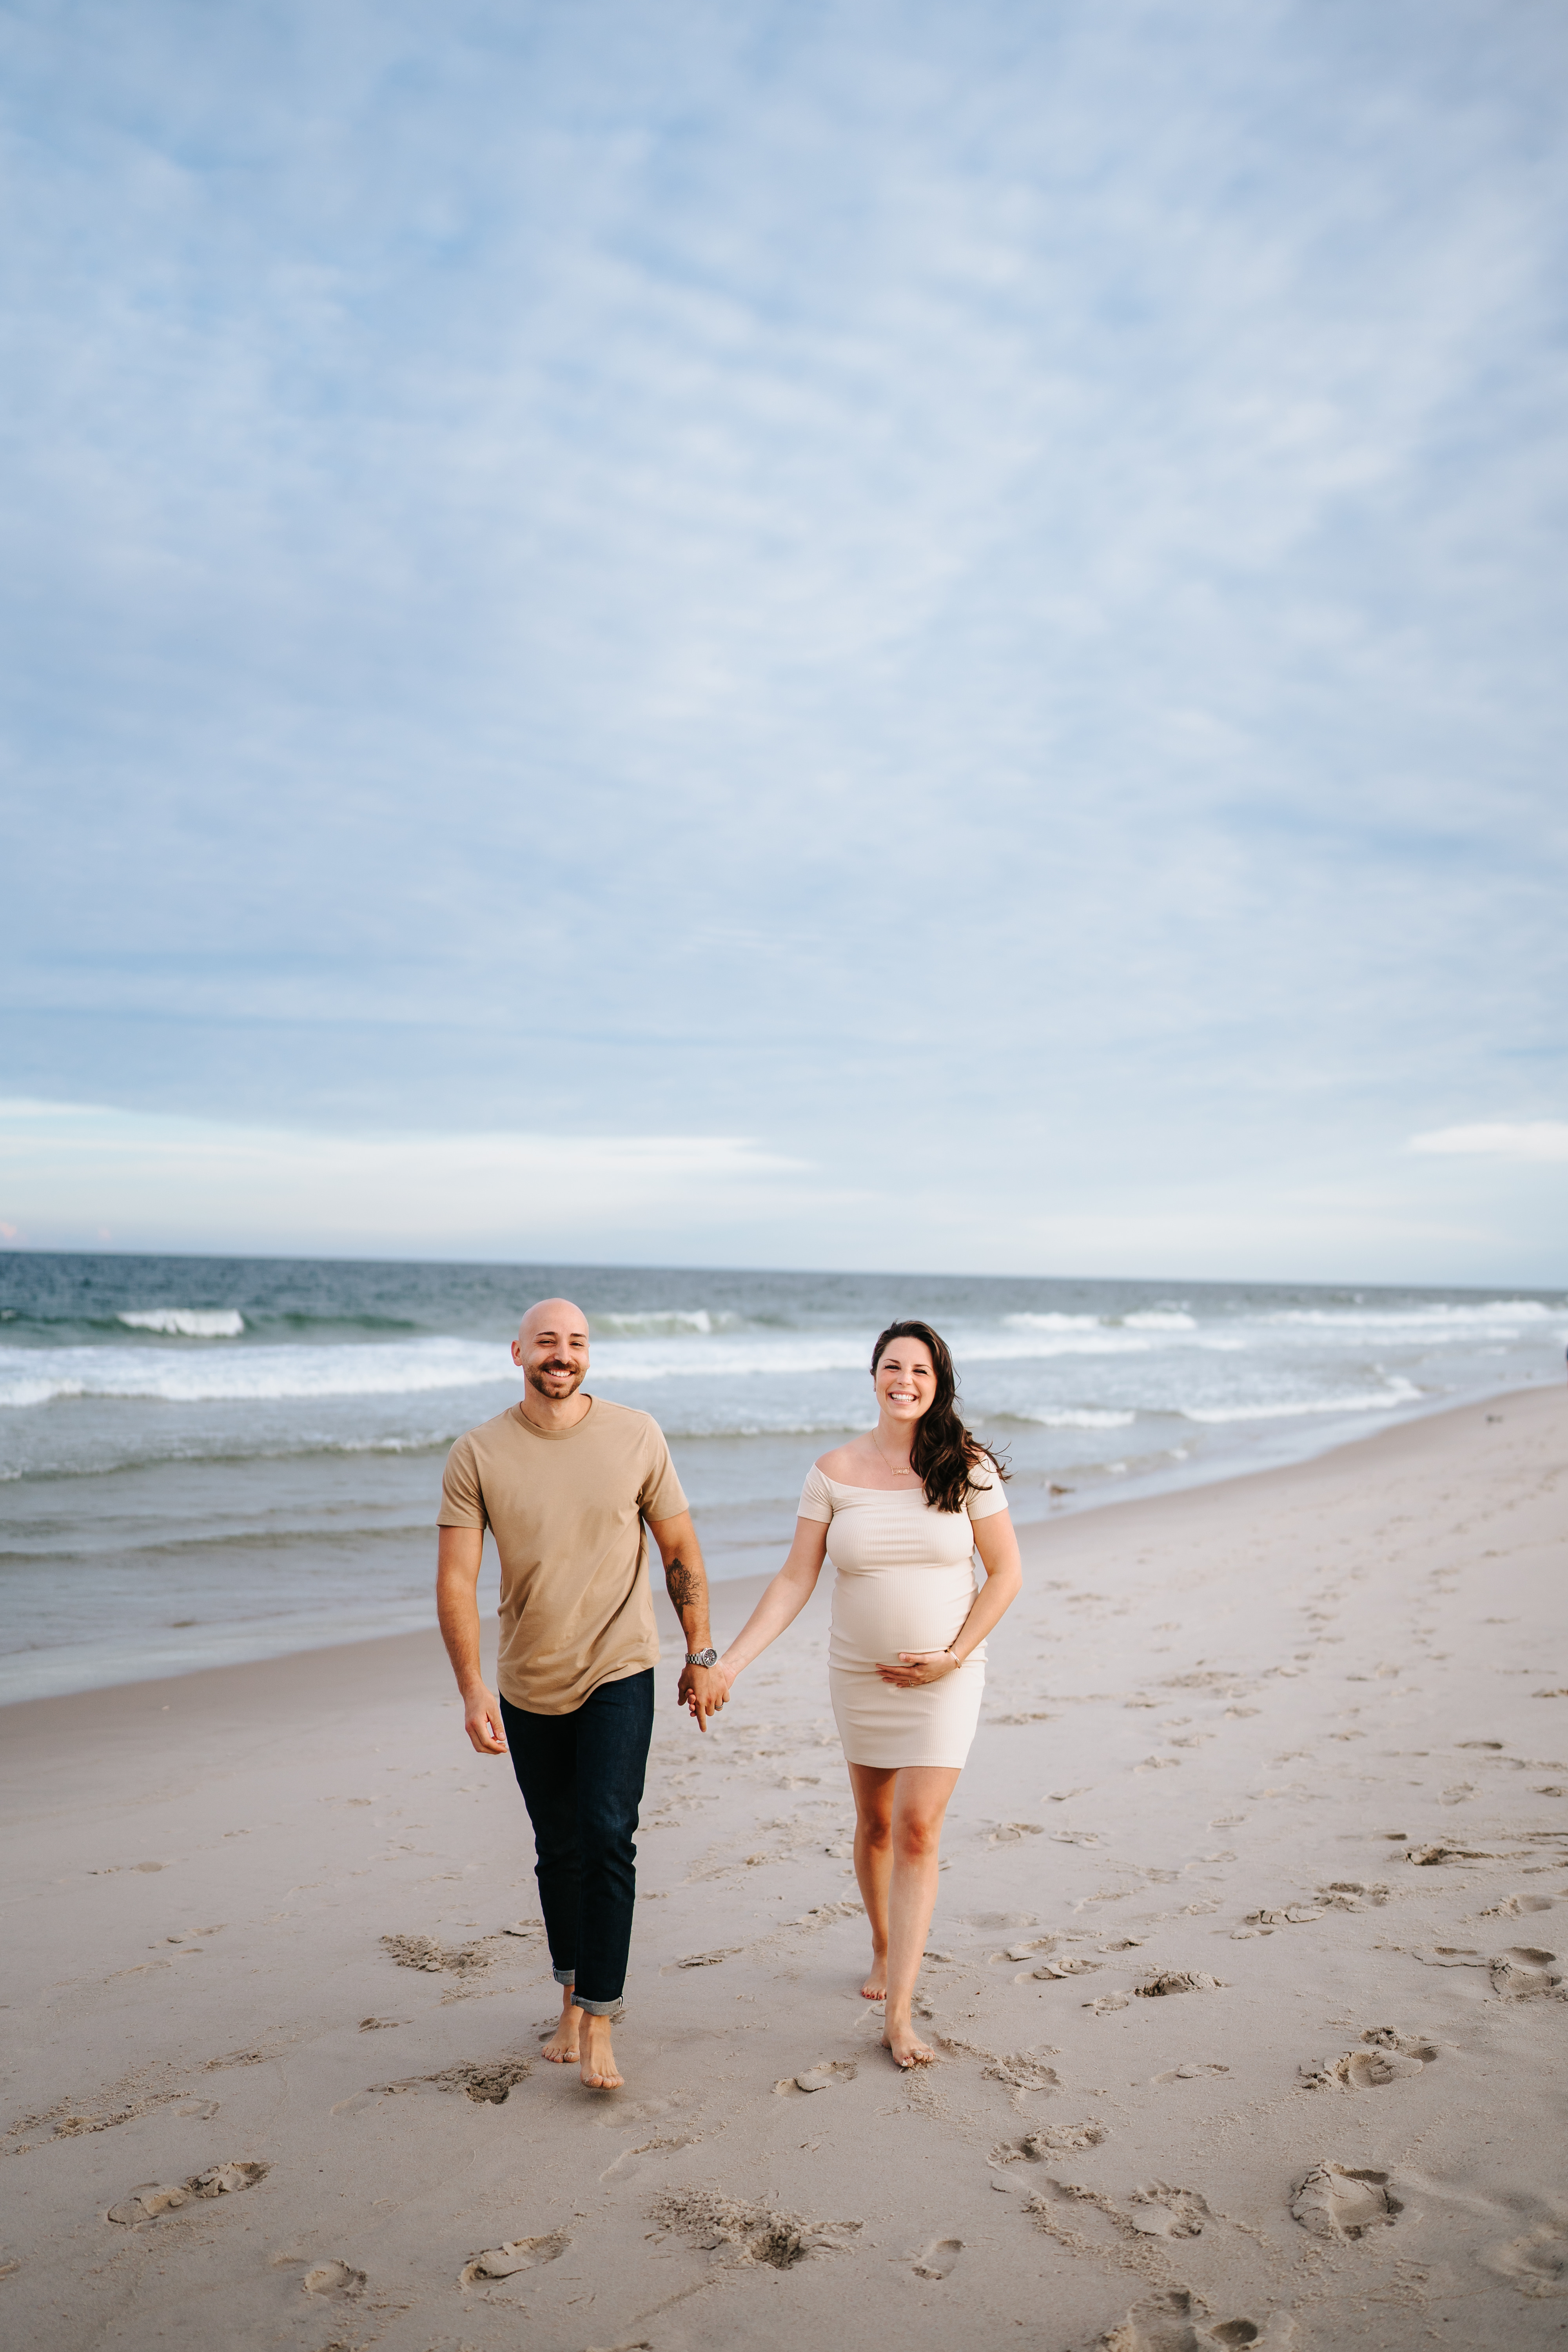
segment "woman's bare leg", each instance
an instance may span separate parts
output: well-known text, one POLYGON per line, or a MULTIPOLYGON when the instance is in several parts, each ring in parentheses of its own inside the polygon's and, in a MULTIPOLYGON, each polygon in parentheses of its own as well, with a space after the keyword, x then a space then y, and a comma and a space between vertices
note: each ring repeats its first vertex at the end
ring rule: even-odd
POLYGON ((857 1817, 854 1847, 855 1873, 870 1928, 872 1943, 872 1964, 860 1990, 866 2000, 882 2000, 886 1995, 889 1947, 889 1899, 892 1864, 892 1826, 896 1770, 849 1763, 848 1769, 855 1798, 857 1817))
POLYGON ((960 1776, 958 1769, 927 1766, 900 1768, 894 1778, 892 1817, 892 1863, 889 1897, 888 1967, 884 2042, 900 2068, 929 2063, 933 2053, 912 2031, 912 2000, 937 1894, 941 1832, 947 1805, 960 1776))

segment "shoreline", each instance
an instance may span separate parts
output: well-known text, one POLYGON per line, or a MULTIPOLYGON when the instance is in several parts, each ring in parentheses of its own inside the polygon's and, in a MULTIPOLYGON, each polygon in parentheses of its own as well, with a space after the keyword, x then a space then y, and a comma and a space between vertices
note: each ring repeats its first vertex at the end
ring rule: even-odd
MULTIPOLYGON (((1026 1530, 1026 1591, 993 1640, 982 1726, 950 1810, 921 2001, 934 2066, 896 2075, 858 1990, 865 1933, 847 1844, 850 1801, 826 1690, 826 1591, 747 1675, 706 1738, 674 1707, 674 1636, 659 1671, 618 2095, 597 2098, 536 2053, 553 2009, 524 1812, 506 1762, 472 1754, 437 1634, 402 1634, 0 1711, 6 1769, 6 2293, 32 2352, 199 2352, 309 2337, 403 2352, 646 2346, 653 2352, 796 2352, 803 2343, 947 2352, 957 2338, 1055 2352, 1227 2343, 1274 2352, 1418 2352, 1426 2343, 1555 2345, 1568 2282, 1556 2076, 1568 2028, 1568 1398, 1536 1389, 1382 1430, 1306 1461, 1026 1530), (153 2216, 134 2204, 139 2184, 201 2182, 217 2167, 229 2188, 153 2216)), ((735 1585, 716 1589, 720 1631, 750 1602, 735 1585)))
MULTIPOLYGON (((1174 1504, 1181 1497, 1287 1473, 1414 1427, 1504 1401, 1552 1392, 1555 1383, 1543 1382, 1478 1392, 1464 1399, 1380 1415, 1373 1427, 1325 1432, 1326 1442, 1305 1453, 1290 1452, 1253 1466, 1199 1465, 1188 1472, 1130 1477, 1124 1485, 1103 1481, 1088 1492, 1054 1496, 1044 1517, 1017 1523, 1020 1541, 1090 1514, 1127 1509, 1144 1503, 1174 1504)), ((0 1722, 18 1708, 57 1706, 72 1700, 106 1700, 113 1692, 188 1685, 200 1679, 271 1666, 282 1669, 303 1658, 372 1649, 380 1643, 416 1643, 436 1636, 433 1601, 429 1623, 388 1633, 361 1633, 169 1671, 166 1666, 113 1682, 95 1682, 10 1697, 0 1696, 0 1722)), ((710 1591, 716 1610, 721 1595, 748 1590, 754 1599, 775 1571, 772 1570, 710 1575, 710 1591)), ((494 1565, 487 1553, 487 1577, 494 1565)), ((488 1631, 493 1624, 493 1614, 484 1621, 488 1631)))

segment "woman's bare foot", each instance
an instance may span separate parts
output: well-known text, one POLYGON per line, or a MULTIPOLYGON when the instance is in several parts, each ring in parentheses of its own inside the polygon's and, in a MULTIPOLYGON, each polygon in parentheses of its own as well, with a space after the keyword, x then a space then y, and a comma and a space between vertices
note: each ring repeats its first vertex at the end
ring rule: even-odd
POLYGON ((889 2049, 896 2065, 902 2071, 931 2063, 935 2056, 931 2049, 918 2038, 910 2023, 895 2024, 889 2021, 886 2025, 881 2044, 889 2049))
POLYGON ((887 1978, 887 1952, 885 1948, 879 1951, 874 1946, 872 1961, 865 1981, 860 1989, 862 1998, 871 2001, 882 2000, 886 1998, 887 1978))
POLYGON ((611 2023, 607 2018, 588 2012, 578 2012, 582 2016, 580 2075, 583 2085, 594 2090, 609 2090, 621 2087, 624 2080, 616 2064, 611 2042, 611 2023))
POLYGON ((542 2046, 542 2056, 552 2063, 576 2063, 579 2056, 580 2032, 583 2011, 572 2001, 573 1987, 565 1987, 563 1992, 563 2010, 556 2026, 542 2046))

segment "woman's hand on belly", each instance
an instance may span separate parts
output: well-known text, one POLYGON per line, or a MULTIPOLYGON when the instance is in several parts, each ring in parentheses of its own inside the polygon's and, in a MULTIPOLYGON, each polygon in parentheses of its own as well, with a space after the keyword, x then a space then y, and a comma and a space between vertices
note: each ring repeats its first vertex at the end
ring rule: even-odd
POLYGON ((879 1663, 876 1670, 880 1679, 889 1685, 902 1688, 916 1688, 942 1680, 958 1669, 960 1663, 949 1650, 915 1652, 900 1652, 897 1664, 879 1663))

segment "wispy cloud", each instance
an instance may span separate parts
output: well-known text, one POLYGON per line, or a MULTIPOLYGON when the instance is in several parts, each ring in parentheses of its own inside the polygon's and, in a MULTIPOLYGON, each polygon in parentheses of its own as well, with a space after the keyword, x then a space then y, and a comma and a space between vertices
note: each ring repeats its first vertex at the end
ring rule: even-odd
POLYGON ((580 1255, 597 1233, 637 1232, 656 1245, 699 1220, 721 1237, 740 1219, 766 1213, 787 1181, 809 1173, 800 1163, 739 1139, 698 1136, 584 1137, 506 1133, 321 1134, 81 1106, 0 1101, 1 1203, 14 1239, 31 1245, 85 1246, 102 1237, 133 1248, 220 1247, 241 1233, 262 1249, 330 1248, 352 1255, 413 1251, 435 1234, 440 1254, 512 1257, 555 1254, 580 1255))
POLYGON ((1492 1122, 1447 1128, 1411 1137, 1408 1149, 1417 1152, 1448 1155, 1489 1157, 1521 1161, 1568 1161, 1568 1120, 1538 1120, 1523 1122, 1492 1122))

